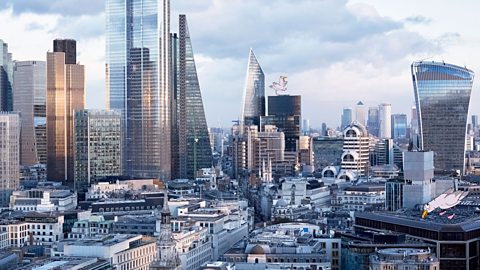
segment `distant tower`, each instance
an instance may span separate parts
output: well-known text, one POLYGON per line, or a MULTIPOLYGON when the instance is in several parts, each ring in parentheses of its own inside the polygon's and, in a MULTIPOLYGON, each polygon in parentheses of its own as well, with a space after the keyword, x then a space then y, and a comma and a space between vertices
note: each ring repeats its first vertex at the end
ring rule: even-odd
POLYGON ((366 114, 364 102, 360 101, 356 104, 355 111, 355 120, 359 123, 364 126, 366 126, 366 114))
POLYGON ((373 135, 374 136, 379 137, 379 127, 380 129, 379 122, 379 108, 377 107, 370 107, 368 111, 368 116, 367 127, 369 134, 373 135))
POLYGON ((164 197, 164 201, 163 208, 161 211, 161 220, 160 231, 157 242, 157 256, 150 266, 150 270, 181 270, 181 262, 177 253, 176 248, 176 244, 172 232, 170 220, 171 216, 170 211, 168 205, 168 194, 165 188, 164 197))
POLYGON ((12 54, 8 52, 8 44, 1 39, 0 40, 0 111, 12 111, 13 107, 13 94, 12 90, 13 76, 13 69, 12 54))
POLYGON ((391 130, 392 138, 395 139, 403 139, 407 138, 407 118, 406 114, 392 114, 391 117, 391 126, 392 132, 391 130))
POLYGON ((353 113, 352 108, 344 108, 343 111, 341 118, 341 130, 345 129, 345 128, 353 122, 353 113))
POLYGON ((458 170, 462 173, 464 172, 465 148, 465 142, 466 130, 470 98, 474 76, 474 72, 466 68, 440 62, 423 62, 421 61, 412 63, 411 67, 416 105, 419 123, 420 141, 420 149, 434 152, 434 166, 436 171, 446 171, 450 172, 458 170))
POLYGON ((382 138, 391 138, 391 104, 384 103, 380 105, 379 106, 379 137, 382 138))
POLYGON ((321 136, 327 136, 327 125, 326 123, 322 123, 321 136))
POLYGON ((19 188, 19 147, 20 125, 20 119, 18 113, 0 112, 0 186, 0 206, 4 207, 9 205, 11 192, 19 188))
MULTIPOLYGON (((74 167, 73 114, 75 110, 84 109, 85 101, 85 70, 83 65, 66 63, 72 61, 71 59, 67 62, 66 53, 56 48, 61 51, 47 52, 47 110, 46 114, 47 118, 47 177, 49 180, 62 181, 69 185, 73 186, 74 176, 74 167)), ((59 43, 62 40, 55 40, 54 45, 59 43)))
POLYGON ((242 121, 247 125, 255 125, 260 128, 260 117, 265 115, 265 80, 264 73, 252 49, 250 49, 246 80, 245 83, 245 89, 244 91, 243 102, 242 121))

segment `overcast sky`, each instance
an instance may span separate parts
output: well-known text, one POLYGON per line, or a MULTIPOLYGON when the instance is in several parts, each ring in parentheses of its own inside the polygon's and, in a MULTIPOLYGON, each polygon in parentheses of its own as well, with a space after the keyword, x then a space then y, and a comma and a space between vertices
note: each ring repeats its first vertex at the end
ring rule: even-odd
MULTIPOLYGON (((267 86, 281 75, 289 75, 289 93, 302 95, 302 115, 309 119, 314 128, 324 122, 333 127, 339 126, 342 107, 353 106, 361 99, 367 107, 390 102, 394 113, 406 113, 410 119, 410 109, 413 104, 413 92, 410 71, 410 62, 427 58, 464 66, 480 73, 480 33, 477 13, 480 8, 480 1, 419 0, 399 0, 395 1, 371 0, 172 0, 172 31, 176 31, 179 12, 187 15, 207 119, 210 126, 230 127, 232 119, 239 119, 249 48, 253 48, 266 75, 267 86)), ((104 34, 105 28, 104 0, 0 0, 0 38, 7 42, 15 60, 44 60, 54 38, 73 38, 77 40, 78 60, 87 67, 87 108, 105 108, 104 62, 105 48, 104 34)), ((474 82, 470 113, 480 114, 478 82, 474 82)), ((266 94, 272 96, 275 92, 267 87, 266 94)))

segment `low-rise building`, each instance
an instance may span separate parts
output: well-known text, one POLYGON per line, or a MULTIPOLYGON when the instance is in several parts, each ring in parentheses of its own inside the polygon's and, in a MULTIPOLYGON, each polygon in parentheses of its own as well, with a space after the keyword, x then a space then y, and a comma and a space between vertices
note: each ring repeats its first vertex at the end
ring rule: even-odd
POLYGON ((27 243, 29 234, 28 225, 26 222, 22 222, 17 220, 0 220, 0 231, 7 233, 8 247, 22 247, 27 243))
POLYGON ((18 266, 14 269, 21 270, 36 270, 43 269, 66 270, 109 270, 113 269, 109 261, 105 259, 101 259, 93 257, 73 257, 64 256, 60 257, 55 257, 38 260, 36 260, 24 266, 18 266))
POLYGON ((29 234, 30 240, 36 245, 42 245, 51 246, 55 243, 64 239, 63 227, 64 223, 64 215, 61 213, 53 213, 55 212, 48 213, 28 212, 22 219, 27 225, 27 229, 29 234))
POLYGON ((374 254, 370 256, 370 269, 373 270, 396 269, 403 270, 413 269, 432 270, 440 270, 439 261, 433 253, 429 250, 421 249, 415 249, 411 248, 409 249, 391 248, 389 249, 383 249, 379 250, 374 254))
POLYGON ((384 208, 385 204, 385 182, 362 182, 362 183, 355 185, 350 186, 341 191, 337 195, 337 202, 342 205, 342 209, 352 211, 362 211, 374 209, 379 210, 384 208))
POLYGON ((30 189, 32 190, 16 191, 13 192, 11 198, 10 209, 28 212, 29 211, 41 212, 62 211, 67 211, 76 209, 77 205, 77 194, 68 190, 44 189, 30 189))
POLYGON ((68 239, 79 239, 91 237, 98 235, 104 235, 112 233, 113 224, 116 221, 112 220, 105 220, 103 216, 90 216, 89 220, 82 220, 75 222, 70 233, 68 233, 68 239))

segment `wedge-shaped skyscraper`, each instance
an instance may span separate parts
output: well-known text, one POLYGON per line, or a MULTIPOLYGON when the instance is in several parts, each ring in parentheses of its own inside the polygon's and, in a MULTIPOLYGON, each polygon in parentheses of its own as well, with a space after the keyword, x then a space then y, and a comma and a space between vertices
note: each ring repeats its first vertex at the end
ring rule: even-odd
POLYGON ((242 121, 247 125, 260 125, 260 117, 265 115, 265 78, 264 73, 252 49, 250 49, 249 59, 247 71, 243 101, 242 121))
POLYGON ((421 61, 412 63, 411 68, 419 126, 420 137, 419 148, 428 151, 434 151, 434 165, 436 171, 451 171, 460 170, 463 174, 464 168, 465 139, 467 120, 471 91, 474 78, 474 72, 465 68, 441 62, 424 62, 421 61))
POLYGON ((195 64, 194 57, 187 21, 185 15, 179 15, 179 34, 172 37, 173 59, 173 85, 174 89, 172 109, 174 109, 172 120, 172 170, 175 174, 175 178, 195 178, 195 172, 201 168, 208 168, 212 166, 212 154, 207 124, 204 111, 200 87, 195 64))

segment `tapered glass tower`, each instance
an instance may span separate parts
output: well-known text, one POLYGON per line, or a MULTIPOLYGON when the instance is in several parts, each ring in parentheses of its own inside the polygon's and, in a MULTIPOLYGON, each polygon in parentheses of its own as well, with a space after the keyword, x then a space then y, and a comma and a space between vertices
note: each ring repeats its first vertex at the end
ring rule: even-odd
POLYGON ((463 174, 464 168, 465 138, 468 112, 471 92, 474 76, 474 72, 465 68, 449 64, 437 62, 424 62, 421 61, 412 63, 411 68, 418 119, 420 136, 419 148, 428 151, 434 151, 434 165, 436 171, 449 171, 460 170, 463 174))
POLYGON ((169 25, 170 4, 169 0, 106 0, 106 84, 108 105, 110 109, 119 110, 122 114, 123 128, 123 167, 126 175, 138 177, 157 177, 163 179, 169 179, 171 170, 170 159, 170 121, 171 110, 170 85, 171 81, 170 70, 170 32, 169 25))
POLYGON ((246 80, 243 101, 242 121, 248 125, 255 125, 259 126, 260 122, 260 117, 265 115, 265 78, 264 73, 252 49, 250 49, 246 80))
POLYGON ((212 153, 207 124, 204 111, 201 93, 187 21, 185 15, 179 15, 179 35, 172 35, 173 61, 172 65, 173 75, 173 87, 174 91, 173 95, 172 132, 172 172, 175 178, 194 178, 196 171, 202 168, 208 168, 212 166, 212 153))

